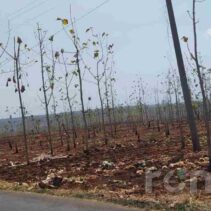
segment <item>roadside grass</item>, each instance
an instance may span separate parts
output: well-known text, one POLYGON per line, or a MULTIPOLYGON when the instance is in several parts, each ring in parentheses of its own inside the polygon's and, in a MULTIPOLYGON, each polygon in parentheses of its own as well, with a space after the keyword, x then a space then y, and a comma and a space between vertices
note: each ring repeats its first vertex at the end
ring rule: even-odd
POLYGON ((191 202, 186 201, 181 203, 177 203, 172 206, 172 205, 162 203, 158 201, 150 200, 144 200, 128 199, 118 198, 106 197, 100 193, 95 192, 95 193, 90 192, 86 191, 76 190, 52 189, 42 189, 33 184, 32 186, 22 183, 24 184, 18 184, 17 182, 13 183, 8 183, 10 182, 0 180, 0 190, 2 191, 13 192, 19 192, 32 193, 49 195, 69 198, 67 197, 89 200, 96 200, 98 201, 111 203, 124 206, 126 207, 137 208, 144 210, 165 210, 169 211, 173 210, 180 211, 203 211, 210 210, 211 208, 207 205, 200 203, 196 200, 192 199, 191 202))

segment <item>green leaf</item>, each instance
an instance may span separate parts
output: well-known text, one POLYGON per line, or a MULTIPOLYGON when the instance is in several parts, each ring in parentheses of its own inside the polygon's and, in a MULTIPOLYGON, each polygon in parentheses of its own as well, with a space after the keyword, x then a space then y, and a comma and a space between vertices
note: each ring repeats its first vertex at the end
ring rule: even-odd
POLYGON ((68 31, 72 34, 74 34, 75 33, 73 29, 71 29, 68 31))
POLYGON ((97 49, 94 53, 94 58, 97 58, 99 55, 99 51, 97 49))

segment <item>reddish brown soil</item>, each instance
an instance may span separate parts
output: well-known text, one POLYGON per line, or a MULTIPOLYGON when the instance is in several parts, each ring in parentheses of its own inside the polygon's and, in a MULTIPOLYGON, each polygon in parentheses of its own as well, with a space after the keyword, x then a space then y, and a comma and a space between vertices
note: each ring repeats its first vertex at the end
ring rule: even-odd
MULTIPOLYGON (((194 167, 182 165, 181 167, 189 171, 196 169, 202 170, 206 168, 207 162, 201 159, 207 155, 206 147, 207 149, 206 141, 204 137, 204 130, 201 123, 198 125, 200 132, 202 150, 197 153, 192 153, 191 141, 190 141, 186 124, 183 125, 186 140, 186 148, 183 150, 180 149, 179 135, 179 130, 176 124, 170 126, 170 136, 165 138, 164 128, 162 127, 159 133, 156 128, 147 128, 143 126, 138 129, 140 134, 140 142, 137 141, 137 136, 129 127, 123 126, 119 126, 117 134, 115 138, 110 138, 108 146, 105 146, 102 141, 102 134, 97 134, 97 138, 90 138, 90 149, 88 154, 83 152, 83 145, 78 138, 77 150, 71 149, 70 153, 66 151, 66 143, 62 146, 58 136, 54 134, 54 147, 56 158, 39 162, 33 162, 29 165, 18 165, 24 162, 24 156, 23 145, 20 137, 11 137, 3 138, 0 142, 0 179, 11 182, 28 183, 35 183, 45 179, 52 170, 55 172, 63 170, 62 175, 65 178, 75 178, 63 183, 60 188, 65 189, 72 189, 77 188, 83 190, 104 190, 108 193, 115 193, 120 197, 129 198, 143 196, 145 195, 145 174, 139 175, 138 170, 143 169, 139 167, 141 162, 146 161, 146 168, 155 167, 159 170, 162 170, 162 175, 153 182, 153 191, 152 195, 159 198, 162 195, 168 194, 163 184, 163 178, 170 169, 169 164, 181 161, 190 162, 196 165, 194 167), (19 153, 14 153, 14 149, 10 149, 8 143, 9 139, 13 144, 16 139, 19 149, 19 153), (115 165, 107 169, 102 168, 103 161, 109 161, 115 165), (10 166, 12 161, 16 166, 10 166), (161 169, 166 165, 167 169, 161 169)), ((30 158, 31 160, 43 153, 48 153, 48 145, 44 136, 37 138, 29 137, 30 158), (42 140, 42 147, 39 145, 42 140)), ((173 177, 171 182, 175 184, 179 183, 178 178, 173 177)), ((203 181, 199 188, 203 191, 203 181)), ((184 190, 188 193, 188 187, 184 190)), ((178 166, 171 168, 175 170, 178 166)))

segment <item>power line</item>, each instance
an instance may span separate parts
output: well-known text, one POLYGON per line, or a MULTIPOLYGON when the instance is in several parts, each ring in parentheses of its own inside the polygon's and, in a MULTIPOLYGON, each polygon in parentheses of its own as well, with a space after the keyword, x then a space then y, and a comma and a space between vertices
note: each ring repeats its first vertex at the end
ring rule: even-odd
POLYGON ((44 0, 40 2, 41 3, 36 4, 33 6, 27 9, 26 9, 22 12, 18 14, 17 14, 13 17, 8 20, 11 21, 18 17, 19 17, 35 9, 39 7, 46 2, 50 0, 44 0))
MULTIPOLYGON (((74 23, 76 23, 84 18, 97 10, 104 5, 110 1, 111 0, 107 0, 103 2, 94 8, 90 10, 86 13, 75 20, 74 23)), ((53 34, 51 35, 54 36, 63 31, 63 28, 57 31, 53 34)), ((36 47, 39 45, 37 44, 32 47, 32 48, 36 47)), ((70 26, 68 25, 66 26, 64 27, 66 28, 70 26)))
POLYGON ((13 28, 7 31, 7 34, 10 30, 10 32, 14 32, 17 28, 19 29, 25 25, 38 18, 44 15, 45 15, 50 12, 57 7, 55 5, 54 7, 50 7, 52 8, 46 10, 35 16, 34 17, 27 20, 21 24, 18 25, 13 27, 13 28))
MULTIPOLYGON (((17 17, 19 17, 24 14, 30 12, 32 10, 37 8, 46 2, 50 0, 45 0, 41 2, 40 3, 35 5, 29 9, 26 10, 26 11, 14 16, 14 17, 8 20, 9 22, 17 17)), ((31 18, 23 23, 24 24, 20 24, 18 25, 19 29, 21 27, 27 23, 32 21, 32 20, 37 18, 47 13, 56 7, 53 7, 47 10, 32 18, 31 18)), ((5 32, 6 33, 11 33, 9 32, 14 31, 18 28, 17 27, 16 25, 12 25, 14 26, 5 32)), ((17 11, 21 10, 23 9, 20 9, 17 11)), ((24 8, 28 7, 26 6, 27 7, 22 7, 24 8)))
POLYGON ((36 3, 36 1, 32 1, 28 3, 24 6, 23 7, 16 10, 9 14, 8 18, 9 16, 9 18, 15 15, 28 7, 36 3))
MULTIPOLYGON (((111 0, 107 0, 103 2, 94 8, 90 10, 86 13, 75 20, 74 23, 76 23, 86 17, 91 14, 97 10, 110 1, 111 0)), ((63 28, 59 30, 52 35, 53 36, 54 36, 63 31, 63 28)), ((66 25, 68 26, 65 26, 66 29, 69 25, 66 25)))
MULTIPOLYGON (((110 0, 106 0, 104 1, 100 4, 98 5, 94 8, 90 10, 86 13, 75 20, 74 23, 76 23, 81 20, 83 19, 97 10, 109 2, 110 2, 110 0)), ((57 31, 53 34, 51 35, 54 36, 63 31, 63 28, 57 31)), ((33 51, 33 49, 37 47, 39 44, 39 43, 36 44, 29 49, 33 51)), ((5 63, 6 64, 1 65, 1 68, 5 66, 6 65, 11 62, 11 60, 5 63)), ((47 37, 45 41, 44 39, 44 42, 48 40, 47 37)), ((66 29, 69 25, 66 25, 68 26, 65 26, 66 29)), ((49 0, 44 0, 47 1, 49 0)), ((5 71, 4 73, 6 73, 5 71)))
POLYGON ((103 2, 99 5, 89 11, 85 14, 78 18, 76 21, 78 21, 82 19, 91 14, 101 7, 109 2, 111 0, 107 0, 103 2))

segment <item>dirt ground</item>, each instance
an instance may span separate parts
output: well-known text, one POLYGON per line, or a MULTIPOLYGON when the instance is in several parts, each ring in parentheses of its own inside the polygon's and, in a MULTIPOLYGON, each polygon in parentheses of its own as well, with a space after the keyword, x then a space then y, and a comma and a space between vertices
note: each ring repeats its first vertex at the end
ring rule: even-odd
POLYGON ((188 132, 187 126, 184 122, 183 127, 186 145, 185 149, 181 150, 179 138, 179 129, 177 124, 170 125, 170 135, 166 138, 163 126, 159 133, 157 128, 141 126, 138 128, 139 138, 133 130, 127 126, 119 126, 117 134, 115 138, 110 138, 108 146, 104 145, 101 133, 97 134, 97 138, 90 138, 89 143, 90 148, 89 153, 84 153, 81 138, 77 139, 77 149, 72 149, 67 153, 65 137, 62 147, 61 141, 57 133, 54 134, 54 144, 55 156, 51 157, 49 154, 48 145, 44 135, 29 136, 29 153, 31 162, 30 166, 25 164, 23 145, 21 137, 5 137, 0 139, 0 180, 22 185, 35 187, 41 189, 77 190, 94 193, 103 198, 107 198, 133 200, 151 200, 166 204, 173 208, 178 203, 186 203, 190 204, 194 201, 210 203, 211 199, 210 194, 205 192, 205 183, 204 178, 200 178, 198 182, 198 189, 197 193, 190 193, 189 185, 192 178, 190 173, 194 170, 206 170, 208 162, 207 153, 207 145, 203 127, 201 123, 198 124, 202 149, 199 153, 192 153, 191 141, 188 132), (187 185, 182 191, 175 193, 170 193, 165 187, 163 179, 171 170, 175 170, 170 180, 171 185, 175 187, 182 182, 187 185), (146 172, 153 172, 160 171, 161 175, 153 180, 153 186, 152 193, 146 193, 145 187, 146 181, 146 172), (56 180, 55 184, 46 185, 52 177, 61 178, 61 180, 56 180), (14 145, 17 141, 19 152, 15 153, 14 145), (13 144, 13 149, 8 143, 9 140, 13 144))

